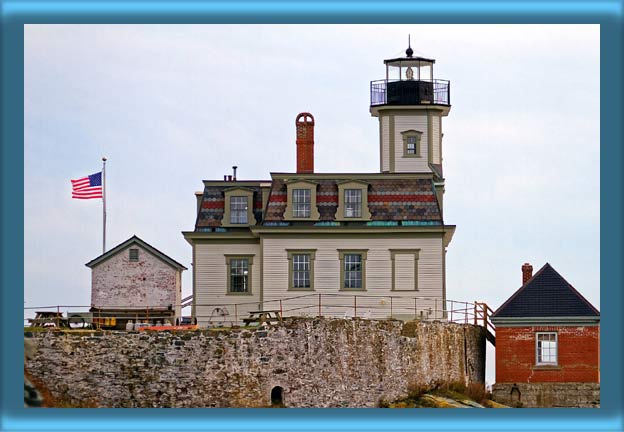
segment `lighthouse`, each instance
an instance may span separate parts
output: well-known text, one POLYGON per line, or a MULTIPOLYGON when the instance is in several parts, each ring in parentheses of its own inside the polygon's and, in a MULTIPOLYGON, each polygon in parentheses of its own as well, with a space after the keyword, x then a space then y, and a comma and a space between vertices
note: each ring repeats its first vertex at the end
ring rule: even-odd
POLYGON ((433 172, 442 178, 442 118, 447 116, 450 110, 450 81, 434 78, 434 68, 435 60, 419 56, 415 56, 410 44, 405 52, 405 56, 384 60, 386 71, 386 79, 372 81, 370 87, 370 114, 379 120, 380 169, 381 173, 416 173, 433 172))

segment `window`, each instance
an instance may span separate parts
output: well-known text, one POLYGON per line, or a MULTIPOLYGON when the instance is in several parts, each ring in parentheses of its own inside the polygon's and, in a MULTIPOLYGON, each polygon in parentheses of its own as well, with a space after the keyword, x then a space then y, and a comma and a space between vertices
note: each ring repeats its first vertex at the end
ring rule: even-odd
POLYGON ((254 190, 243 187, 235 187, 224 190, 224 210, 221 222, 221 227, 234 227, 238 228, 256 224, 256 219, 253 212, 254 194, 254 190))
POLYGON ((365 270, 366 251, 339 250, 340 263, 341 267, 341 290, 365 290, 366 281, 365 270))
POLYGON ((412 155, 418 154, 417 153, 417 138, 414 136, 409 136, 408 138, 407 136, 407 141, 406 145, 407 145, 406 153, 412 155))
POLYGON ((309 218, 311 211, 311 189, 293 189, 292 193, 293 209, 293 218, 309 218))
POLYGON ((317 183, 308 180, 296 179, 290 179, 286 181, 287 204, 284 213, 284 220, 297 220, 318 221, 320 217, 316 202, 316 193, 317 183))
POLYGON ((314 290, 314 268, 315 250, 287 250, 289 263, 289 290, 314 290))
POLYGON ((345 218, 361 218, 362 202, 362 189, 345 189, 344 193, 345 207, 345 218))
POLYGON ((227 294, 251 294, 251 270, 253 262, 253 256, 226 256, 227 274, 227 294))
POLYGON ((423 132, 414 130, 409 130, 401 132, 403 139, 403 157, 421 157, 421 139, 423 132))
POLYGON ((132 249, 129 249, 129 261, 132 262, 138 262, 139 260, 139 249, 134 248, 130 248, 132 249))
POLYGON ((248 222, 247 214, 248 208, 248 204, 247 197, 243 196, 232 196, 230 199, 230 224, 247 224, 248 222))
POLYGON ((536 333, 536 365, 557 365, 557 333, 553 332, 549 332, 547 333, 536 333))
POLYGON ((339 202, 335 217, 336 221, 344 221, 348 222, 359 221, 371 221, 371 215, 368 206, 368 183, 356 179, 338 182, 338 194, 339 202))

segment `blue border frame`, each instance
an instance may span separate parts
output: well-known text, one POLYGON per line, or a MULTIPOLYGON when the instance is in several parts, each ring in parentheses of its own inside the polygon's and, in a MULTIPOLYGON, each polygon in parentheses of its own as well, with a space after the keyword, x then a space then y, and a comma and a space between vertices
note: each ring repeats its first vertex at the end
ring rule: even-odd
POLYGON ((622 1, 555 0, 545 1, 441 0, 416 3, 400 0, 289 2, 279 0, 215 2, 133 1, 32 1, 0 0, 2 8, 1 48, 2 52, 2 103, 0 163, 0 268, 1 400, 0 431, 51 430, 249 430, 267 430, 277 428, 285 430, 403 430, 407 429, 466 430, 622 430, 622 319, 622 164, 622 1), (252 409, 136 410, 120 409, 110 412, 105 409, 57 410, 24 410, 19 396, 22 380, 19 371, 23 364, 22 331, 13 323, 20 322, 23 297, 23 109, 23 25, 33 23, 174 23, 559 23, 597 23, 601 25, 601 246, 601 282, 602 304, 602 335, 601 368, 605 377, 601 391, 602 408, 598 410, 549 409, 521 410, 327 410, 321 412, 317 409, 266 410, 252 409))

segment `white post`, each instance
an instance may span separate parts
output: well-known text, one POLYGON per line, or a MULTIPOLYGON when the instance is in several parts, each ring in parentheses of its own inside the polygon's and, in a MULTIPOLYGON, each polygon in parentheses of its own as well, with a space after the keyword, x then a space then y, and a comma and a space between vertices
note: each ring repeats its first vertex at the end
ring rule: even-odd
POLYGON ((105 170, 106 162, 107 158, 102 156, 103 166, 102 171, 102 175, 103 209, 103 255, 106 251, 106 191, 105 170))

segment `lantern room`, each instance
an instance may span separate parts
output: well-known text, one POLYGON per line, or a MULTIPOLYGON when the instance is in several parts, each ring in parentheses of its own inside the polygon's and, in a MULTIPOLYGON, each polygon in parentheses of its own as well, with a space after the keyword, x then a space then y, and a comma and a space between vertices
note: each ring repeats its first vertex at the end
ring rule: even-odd
POLYGON ((433 70, 435 60, 414 55, 413 49, 409 46, 405 52, 406 56, 383 60, 386 67, 386 80, 371 81, 371 106, 386 105, 450 105, 450 81, 434 79, 433 70))

